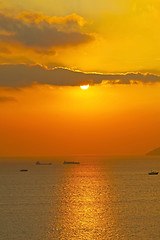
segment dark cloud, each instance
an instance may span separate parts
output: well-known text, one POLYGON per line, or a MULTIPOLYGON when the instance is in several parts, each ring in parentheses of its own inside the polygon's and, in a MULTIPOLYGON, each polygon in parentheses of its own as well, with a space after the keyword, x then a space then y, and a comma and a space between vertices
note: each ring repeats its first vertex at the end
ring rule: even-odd
POLYGON ((0 103, 9 102, 15 102, 17 100, 13 97, 3 96, 0 96, 0 103))
POLYGON ((4 54, 2 53, 8 54, 12 53, 6 48, 2 48, 4 47, 0 48, 0 53, 1 53, 4 54))
MULTIPOLYGON (((92 40, 91 36, 81 32, 77 30, 78 31, 66 31, 66 22, 64 31, 63 28, 59 29, 57 24, 45 21, 38 23, 30 22, 26 22, 22 19, 17 19, 10 17, 4 15, 0 13, 0 30, 6 31, 6 34, 1 34, 0 36, 0 40, 2 41, 9 42, 10 44, 14 42, 19 42, 24 45, 30 47, 35 47, 48 48, 52 46, 76 45, 79 44, 92 40)), ((68 30, 70 30, 70 21, 68 26, 68 30)), ((73 22, 74 26, 77 23, 73 22)))
POLYGON ((58 86, 76 86, 87 83, 94 84, 99 84, 103 82, 101 81, 106 81, 106 83, 115 84, 121 84, 142 83, 153 83, 160 82, 160 76, 152 74, 133 73, 119 74, 105 74, 85 73, 78 71, 73 71, 64 68, 60 68, 48 69, 39 65, 27 65, 23 64, 13 65, 9 65, 0 65, 0 87, 8 87, 19 88, 33 85, 35 83, 42 84, 46 84, 58 86))

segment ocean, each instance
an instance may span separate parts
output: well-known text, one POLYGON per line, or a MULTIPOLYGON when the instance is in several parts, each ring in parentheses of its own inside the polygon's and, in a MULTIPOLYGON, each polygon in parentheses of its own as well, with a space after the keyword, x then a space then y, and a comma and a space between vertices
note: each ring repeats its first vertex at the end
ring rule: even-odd
POLYGON ((37 160, 37 158, 24 158, 0 159, 0 240, 75 240, 105 239, 110 240, 160 240, 160 174, 151 176, 147 173, 152 169, 160 171, 160 158, 150 157, 112 157, 82 156, 84 157, 42 158, 37 160), (63 164, 63 160, 79 161, 81 164, 73 165, 67 165, 63 164), (52 165, 35 165, 36 161, 45 162, 52 162, 52 165), (20 172, 19 169, 28 169, 28 172, 20 172))

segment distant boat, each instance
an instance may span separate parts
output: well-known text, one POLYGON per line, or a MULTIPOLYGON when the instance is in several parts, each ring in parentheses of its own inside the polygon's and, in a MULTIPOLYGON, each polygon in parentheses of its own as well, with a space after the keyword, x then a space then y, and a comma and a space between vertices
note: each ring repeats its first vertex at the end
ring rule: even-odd
POLYGON ((158 175, 159 172, 153 171, 152 171, 147 174, 151 175, 158 175))
POLYGON ((80 164, 80 162, 70 161, 64 161, 63 164, 80 164))
POLYGON ((37 160, 36 165, 52 165, 52 163, 48 162, 50 163, 42 163, 38 161, 37 160))
POLYGON ((23 172, 27 172, 29 170, 27 169, 22 169, 19 171, 23 172))

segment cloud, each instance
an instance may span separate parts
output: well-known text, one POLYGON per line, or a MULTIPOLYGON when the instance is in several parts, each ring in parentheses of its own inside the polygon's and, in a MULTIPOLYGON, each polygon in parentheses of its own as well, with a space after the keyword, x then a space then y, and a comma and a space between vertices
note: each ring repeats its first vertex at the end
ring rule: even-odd
POLYGON ((10 102, 14 102, 17 100, 13 97, 3 96, 0 96, 0 103, 10 102))
POLYGON ((103 82, 110 84, 121 84, 144 83, 155 83, 160 82, 160 76, 152 74, 146 73, 148 74, 137 73, 115 74, 106 74, 90 73, 86 73, 78 71, 74 71, 64 68, 57 68, 49 69, 45 67, 38 65, 24 65, 26 64, 9 65, 0 65, 0 87, 7 87, 18 88, 30 86, 35 83, 42 84, 46 84, 56 86, 77 86, 88 83, 93 84, 100 84, 103 82))
POLYGON ((10 16, 7 16, 1 13, 0 14, 0 32, 1 30, 0 39, 2 41, 11 44, 19 42, 19 43, 28 47, 35 47, 48 48, 54 46, 76 45, 84 43, 92 40, 94 38, 90 35, 82 32, 79 27, 83 25, 83 18, 75 14, 63 18, 53 17, 47 17, 42 15, 42 17, 38 16, 31 16, 31 14, 21 16, 21 18, 14 18, 10 16))
POLYGON ((0 53, 3 54, 3 53, 6 54, 10 54, 11 53, 8 49, 4 47, 0 47, 0 53))
POLYGON ((78 27, 78 25, 82 27, 82 25, 83 27, 86 23, 85 19, 81 16, 78 15, 74 13, 70 15, 63 17, 52 16, 52 17, 41 14, 43 13, 27 12, 21 12, 17 18, 17 19, 21 19, 26 21, 28 22, 35 23, 46 22, 52 24, 65 25, 69 24, 73 24, 75 23, 78 27))

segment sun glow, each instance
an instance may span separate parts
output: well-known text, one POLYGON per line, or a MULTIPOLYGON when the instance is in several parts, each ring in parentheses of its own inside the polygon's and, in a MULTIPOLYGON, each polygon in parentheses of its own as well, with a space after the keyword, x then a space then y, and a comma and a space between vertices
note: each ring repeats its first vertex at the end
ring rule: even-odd
POLYGON ((87 90, 89 87, 89 83, 88 85, 83 85, 79 87, 83 90, 87 90))

